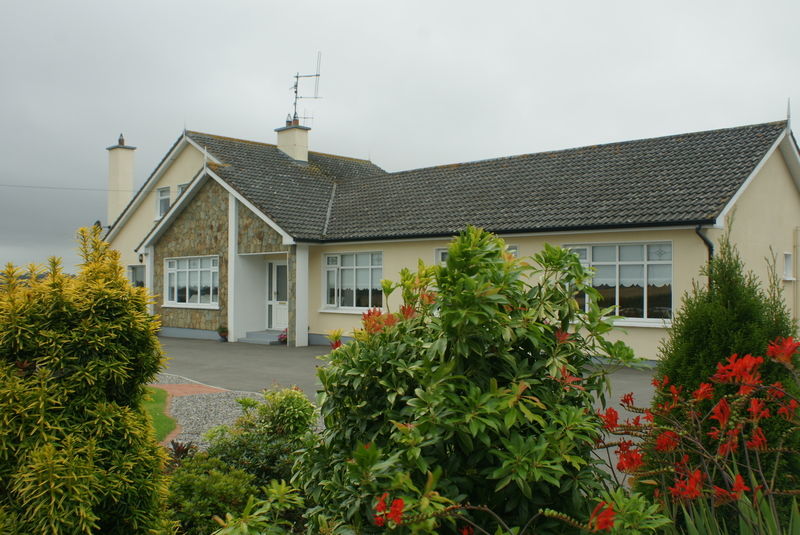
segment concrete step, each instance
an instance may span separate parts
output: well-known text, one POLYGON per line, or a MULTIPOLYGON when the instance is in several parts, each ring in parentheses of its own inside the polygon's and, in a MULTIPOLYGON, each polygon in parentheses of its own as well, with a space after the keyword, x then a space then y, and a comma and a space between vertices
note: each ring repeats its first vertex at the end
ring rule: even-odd
POLYGON ((246 337, 238 340, 240 342, 255 344, 260 344, 269 345, 278 343, 278 337, 282 331, 276 330, 265 330, 263 331, 259 331, 247 332, 246 337))

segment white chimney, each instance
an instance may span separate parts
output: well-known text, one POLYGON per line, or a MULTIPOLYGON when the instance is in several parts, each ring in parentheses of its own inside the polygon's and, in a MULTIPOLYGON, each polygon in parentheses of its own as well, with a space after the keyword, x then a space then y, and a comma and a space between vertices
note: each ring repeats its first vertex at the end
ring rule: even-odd
POLYGON ((121 133, 116 146, 107 147, 109 156, 108 179, 108 190, 107 225, 112 225, 128 204, 133 195, 133 182, 134 154, 136 147, 125 145, 124 137, 121 133))
POLYGON ((277 132, 277 144, 279 149, 293 159, 297 161, 308 162, 308 132, 311 128, 299 125, 299 119, 295 118, 287 117, 286 126, 274 130, 277 132))

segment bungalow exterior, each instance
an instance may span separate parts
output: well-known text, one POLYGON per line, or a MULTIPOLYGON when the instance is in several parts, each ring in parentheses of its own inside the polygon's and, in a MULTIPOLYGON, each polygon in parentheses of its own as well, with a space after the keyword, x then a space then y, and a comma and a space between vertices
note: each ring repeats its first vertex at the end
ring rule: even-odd
MULTIPOLYGON (((289 345, 323 344, 330 329, 356 329, 365 309, 386 306, 379 280, 396 278, 402 268, 415 269, 418 259, 431 263, 443 261, 451 237, 470 223, 501 235, 518 256, 534 255, 546 242, 571 248, 596 272, 594 283, 607 305, 617 305, 624 331, 617 333, 642 357, 654 359, 674 313, 727 226, 747 266, 765 281, 768 256, 776 256, 788 306, 797 321, 799 293, 795 279, 800 227, 800 156, 788 122, 784 121, 389 173, 370 162, 308 151, 309 128, 290 121, 277 131, 277 145, 187 131, 182 134, 144 185, 119 214, 106 237, 119 250, 132 278, 158 296, 153 311, 161 315, 164 335, 215 338, 217 327, 228 326, 230 341, 269 341, 286 328, 289 345)), ((134 150, 121 140, 110 152, 110 182, 120 191, 120 159, 127 161, 134 150)))

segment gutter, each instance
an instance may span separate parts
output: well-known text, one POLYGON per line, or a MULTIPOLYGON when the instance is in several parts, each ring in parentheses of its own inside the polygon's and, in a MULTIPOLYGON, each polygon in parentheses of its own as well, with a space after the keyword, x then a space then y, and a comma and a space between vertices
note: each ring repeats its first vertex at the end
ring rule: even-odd
POLYGON ((712 284, 711 270, 712 268, 712 262, 714 254, 714 245, 708 237, 702 232, 703 228, 702 225, 698 224, 695 229, 695 233, 699 236, 704 243, 708 251, 708 269, 709 271, 707 275, 708 283, 708 287, 710 291, 712 284))

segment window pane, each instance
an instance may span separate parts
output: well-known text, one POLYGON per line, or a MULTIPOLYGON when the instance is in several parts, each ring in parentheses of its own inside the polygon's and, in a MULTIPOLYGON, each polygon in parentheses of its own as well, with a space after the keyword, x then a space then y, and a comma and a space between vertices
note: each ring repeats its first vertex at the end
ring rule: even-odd
POLYGON ((642 318, 644 317, 644 265, 621 265, 619 269, 620 276, 619 295, 619 316, 642 318))
POLYGON ((174 269, 176 266, 176 261, 174 260, 168 260, 167 263, 167 267, 170 269, 174 269))
POLYGON ((217 267, 218 265, 218 258, 212 258, 211 261, 211 266, 213 267, 217 267))
POLYGON ((506 249, 506 251, 510 254, 515 258, 519 258, 518 247, 517 245, 508 245, 506 249))
POLYGON ((358 253, 356 256, 356 266, 370 266, 371 258, 371 253, 358 253))
POLYGON ((192 269, 197 269, 199 266, 199 259, 195 258, 190 258, 189 261, 189 268, 192 269))
POLYGON ((354 277, 354 270, 342 268, 340 271, 340 297, 341 301, 340 306, 350 307, 355 306, 354 296, 355 298, 354 277))
POLYGON ((337 256, 327 256, 326 259, 326 264, 332 266, 338 265, 338 260, 339 260, 337 256))
POLYGON ((579 260, 583 261, 582 262, 587 260, 587 249, 585 248, 572 248, 571 251, 572 252, 578 256, 579 260))
POLYGON ((187 273, 189 274, 188 283, 188 295, 187 302, 192 303, 199 303, 199 273, 195 271, 191 271, 187 273))
POLYGON ((218 282, 218 272, 215 271, 211 273, 212 277, 212 300, 211 298, 212 303, 218 303, 219 299, 218 290, 219 287, 218 282))
POLYGON ((616 262, 616 246, 592 246, 592 262, 616 262))
POLYGON ((655 244, 647 246, 647 254, 648 260, 653 261, 668 261, 672 260, 672 251, 671 244, 655 244))
POLYGON ((672 317, 671 280, 671 265, 665 264, 661 265, 648 265, 648 293, 647 314, 649 318, 661 318, 668 319, 672 317))
POLYGON ((159 216, 162 216, 168 211, 169 207, 169 198, 163 198, 159 200, 159 216))
POLYGON ((176 273, 169 273, 168 276, 167 299, 170 303, 175 301, 176 287, 175 283, 176 277, 176 273))
POLYGON ((600 298, 598 302, 598 307, 603 308, 615 305, 616 281, 616 266, 594 266, 596 272, 593 279, 593 287, 597 289, 600 293, 600 298))
POLYGON ((336 305, 336 290, 335 285, 336 275, 336 271, 331 269, 326 272, 326 304, 331 305, 336 305))
POLYGON ((188 260, 186 259, 179 259, 177 262, 177 268, 180 269, 186 269, 188 266, 188 260))
POLYGON ((355 258, 354 254, 345 254, 341 255, 341 265, 344 266, 353 266, 354 264, 355 258))
POLYGON ((372 265, 375 266, 382 266, 382 253, 372 253, 372 265))
POLYGON ((177 272, 177 289, 176 302, 181 303, 187 303, 187 272, 177 272))
POLYGON ((211 300, 211 275, 210 271, 205 270, 200 272, 200 303, 210 304, 211 300))
POLYGON ((622 245, 619 249, 620 261, 643 261, 643 245, 622 245))
POLYGON ((382 268, 372 268, 372 280, 371 303, 371 307, 382 307, 382 288, 381 284, 382 274, 382 268))
POLYGON ((276 280, 276 301, 287 301, 288 290, 287 281, 287 267, 284 263, 284 265, 276 265, 276 272, 275 276, 276 280))
POLYGON ((356 306, 361 307, 369 307, 370 305, 369 301, 370 297, 370 268, 356 268, 356 306))
POLYGON ((211 258, 207 257, 205 257, 200 259, 200 267, 206 269, 210 268, 211 266, 211 258))

